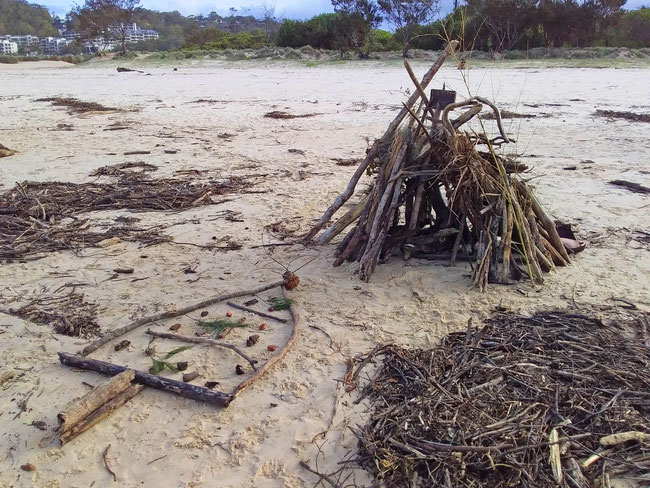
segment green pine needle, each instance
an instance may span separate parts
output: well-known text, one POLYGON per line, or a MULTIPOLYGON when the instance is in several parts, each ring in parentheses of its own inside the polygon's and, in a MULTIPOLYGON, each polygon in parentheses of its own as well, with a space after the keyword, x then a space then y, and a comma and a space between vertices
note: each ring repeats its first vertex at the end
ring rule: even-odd
POLYGON ((248 325, 241 322, 228 319, 218 319, 211 321, 198 321, 198 325, 215 335, 219 335, 220 334, 227 329, 232 328, 244 328, 248 325))
POLYGON ((274 309, 277 310, 288 310, 293 303, 295 303, 295 300, 291 299, 274 297, 269 300, 269 302, 274 309))
POLYGON ((181 346, 167 353, 164 357, 164 359, 168 359, 177 354, 186 350, 191 349, 191 346, 181 346))

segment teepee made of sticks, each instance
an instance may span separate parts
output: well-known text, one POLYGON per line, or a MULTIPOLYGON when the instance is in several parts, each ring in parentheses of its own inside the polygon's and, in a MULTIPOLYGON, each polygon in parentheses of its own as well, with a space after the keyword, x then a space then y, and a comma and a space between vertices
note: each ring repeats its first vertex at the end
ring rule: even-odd
POLYGON ((472 264, 474 284, 483 289, 488 282, 507 283, 525 276, 538 283, 543 282, 543 272, 568 264, 569 257, 554 223, 545 212, 529 186, 518 175, 527 167, 494 152, 500 145, 511 142, 503 128, 499 110, 494 104, 480 97, 473 97, 460 102, 445 103, 429 100, 424 90, 459 44, 452 40, 419 83, 406 59, 405 65, 416 89, 382 137, 373 144, 363 162, 358 166, 347 187, 304 238, 324 245, 347 229, 347 233, 338 246, 335 267, 346 261, 359 262, 359 275, 363 281, 369 280, 378 262, 388 259, 395 251, 401 250, 405 259, 415 257, 436 260, 466 260, 472 264), (484 133, 461 131, 461 127, 481 113, 485 105, 492 110, 500 135, 492 140, 484 133), (356 193, 360 200, 332 225, 325 229, 335 213, 356 193), (375 177, 367 192, 357 191, 359 181, 366 172, 375 177), (452 111, 464 109, 456 119, 451 118, 452 111))

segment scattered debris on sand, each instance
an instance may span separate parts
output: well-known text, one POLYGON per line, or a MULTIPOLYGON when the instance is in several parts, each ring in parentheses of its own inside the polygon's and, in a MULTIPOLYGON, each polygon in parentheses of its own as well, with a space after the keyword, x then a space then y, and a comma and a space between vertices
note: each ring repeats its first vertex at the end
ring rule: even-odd
POLYGON ((599 110, 594 111, 594 116, 606 118, 610 120, 626 120, 631 122, 635 122, 650 123, 650 115, 646 114, 640 114, 632 112, 625 111, 599 110))
POLYGON ((97 321, 97 304, 85 302, 83 294, 73 292, 65 295, 42 295, 17 308, 11 308, 2 312, 41 325, 51 325, 56 333, 78 337, 90 337, 99 334, 99 325, 97 321))
POLYGON ((280 119, 286 119, 307 118, 317 116, 322 114, 319 113, 312 113, 297 115, 293 114, 283 111, 271 111, 264 115, 265 118, 280 119))
POLYGON ((39 102, 49 102, 56 107, 67 107, 69 114, 81 114, 95 112, 116 112, 121 110, 113 107, 107 107, 96 102, 88 102, 79 100, 75 98, 53 97, 48 97, 46 98, 41 98, 34 101, 39 102))
POLYGON ((358 158, 329 158, 333 161, 335 161, 337 166, 358 166, 363 160, 364 159, 358 158))
POLYGON ((152 164, 143 162, 127 162, 111 165, 103 166, 92 172, 89 176, 118 176, 122 177, 128 174, 133 174, 133 171, 124 171, 131 169, 142 169, 138 174, 140 175, 145 172, 157 171, 158 167, 152 164))
POLYGON ((650 188, 642 185, 638 183, 631 182, 624 180, 614 180, 609 182, 609 184, 625 188, 633 192, 637 193, 646 194, 650 193, 650 188))
MULTIPOLYGON (((501 119, 522 119, 545 118, 551 118, 553 114, 547 113, 534 114, 514 112, 506 110, 502 110, 500 113, 501 119)), ((496 120, 496 114, 492 112, 489 112, 485 114, 480 116, 484 120, 496 120)))
POLYGON ((648 416, 650 349, 632 336, 638 327, 636 320, 605 326, 600 318, 580 313, 548 311, 526 316, 509 313, 496 314, 477 330, 469 325, 467 331, 450 334, 433 350, 413 350, 390 345, 379 347, 361 359, 350 378, 359 378, 360 369, 376 359, 383 358, 379 370, 362 392, 375 406, 369 423, 355 432, 359 440, 358 464, 372 473, 383 486, 471 486, 475 487, 516 486, 554 487, 558 486, 597 487, 601 478, 648 480, 650 475, 647 452, 650 435, 648 416))
POLYGON ((250 183, 244 177, 232 177, 227 179, 204 182, 199 182, 183 179, 139 179, 121 178, 114 183, 87 183, 41 182, 26 181, 7 191, 0 194, 0 206, 5 207, 2 213, 27 218, 32 217, 47 221, 53 218, 62 218, 93 211, 127 209, 133 211, 152 211, 181 210, 215 203, 212 197, 241 191, 249 187, 250 183))
MULTIPOLYGON (((86 247, 102 247, 122 241, 133 241, 148 246, 171 241, 169 237, 162 234, 163 225, 148 229, 137 228, 130 225, 115 225, 102 232, 92 231, 90 219, 79 219, 80 214, 103 210, 158 211, 175 211, 220 203, 212 197, 242 191, 250 186, 251 182, 241 177, 205 182, 197 182, 183 178, 144 180, 139 172, 125 176, 117 172, 122 177, 114 183, 25 182, 0 194, 0 259, 36 259, 44 253, 69 249, 76 253, 86 247)), ((199 247, 235 250, 242 247, 229 239, 225 246, 195 245, 199 247)))
POLYGON ((305 238, 323 245, 351 227, 338 246, 335 267, 346 261, 359 262, 359 278, 368 282, 377 264, 386 260, 397 250, 401 250, 405 260, 412 258, 455 261, 459 259, 471 262, 473 271, 472 283, 483 291, 488 283, 509 283, 527 276, 532 282, 543 283, 543 273, 569 263, 569 254, 558 233, 555 222, 547 215, 528 184, 517 175, 528 168, 516 160, 496 154, 498 147, 512 141, 504 131, 499 110, 492 102, 478 96, 455 103, 456 93, 448 90, 432 90, 430 100, 423 90, 453 50, 453 43, 444 52, 419 83, 406 59, 404 64, 417 89, 380 139, 376 141, 354 173, 347 188, 331 205, 305 238), (485 105, 493 111, 500 135, 490 140, 486 134, 464 132, 459 129, 480 113, 485 105), (353 196, 359 180, 366 172, 374 177, 369 191, 358 191, 358 201, 338 221, 324 230, 334 214, 353 196), (454 119, 449 118, 456 109, 466 110, 454 119), (479 145, 487 146, 487 151, 477 151, 479 145))

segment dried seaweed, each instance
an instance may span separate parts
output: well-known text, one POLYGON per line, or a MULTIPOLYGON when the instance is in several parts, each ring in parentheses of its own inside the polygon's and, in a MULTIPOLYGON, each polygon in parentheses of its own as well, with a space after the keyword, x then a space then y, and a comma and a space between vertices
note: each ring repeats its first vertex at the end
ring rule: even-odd
POLYGON ((41 98, 34 101, 39 102, 51 102, 53 106, 59 107, 67 107, 69 114, 79 114, 93 112, 110 112, 119 111, 119 109, 102 105, 96 102, 88 102, 79 100, 75 98, 55 97, 49 97, 45 98, 41 98))
POLYGON ((56 333, 79 337, 90 337, 98 334, 99 328, 97 321, 97 304, 85 302, 83 294, 73 292, 64 296, 41 296, 26 304, 16 309, 9 309, 6 313, 40 325, 52 325, 56 333))
POLYGON ((626 120, 631 122, 635 122, 650 123, 650 115, 646 114, 639 114, 627 111, 626 111, 599 110, 594 111, 594 116, 606 118, 609 120, 626 120))
POLYGON ((606 327, 599 318, 568 312, 541 312, 531 316, 498 313, 481 328, 447 335, 439 347, 429 350, 415 350, 392 346, 379 347, 362 360, 352 378, 358 377, 361 368, 377 357, 383 356, 383 365, 364 391, 375 406, 371 420, 356 433, 359 438, 358 463, 370 471, 386 486, 557 487, 588 487, 605 486, 604 479, 625 478, 648 482, 650 478, 650 364, 650 348, 640 340, 627 337, 621 323, 606 327))
MULTIPOLYGON (((25 182, 0 194, 0 259, 22 259, 42 253, 68 249, 75 251, 92 246, 102 246, 105 241, 113 239, 139 242, 145 245, 151 245, 171 240, 160 233, 161 228, 141 229, 129 226, 113 226, 105 232, 90 231, 90 222, 86 219, 79 219, 78 215, 92 211, 125 209, 131 211, 178 211, 218 203, 212 197, 241 191, 250 185, 247 179, 241 177, 205 182, 196 182, 184 179, 161 179, 121 178, 114 183, 25 182)), ((242 247, 230 242, 226 248, 235 249, 242 247)))
POLYGON ((152 164, 143 162, 127 162, 111 165, 103 166, 93 171, 89 176, 124 176, 134 173, 130 171, 124 171, 127 170, 137 168, 141 169, 142 173, 149 171, 157 171, 158 167, 152 164))
MULTIPOLYGON (((507 110, 501 110, 500 115, 502 119, 522 119, 545 118, 549 118, 553 116, 552 114, 548 113, 535 114, 514 112, 507 110)), ((481 116, 482 119, 487 120, 496 120, 496 116, 493 112, 488 112, 481 116)))
POLYGON ((310 113, 298 115, 293 114, 283 111, 276 111, 278 110, 269 112, 264 115, 265 118, 282 119, 310 118, 322 114, 316 113, 310 113))

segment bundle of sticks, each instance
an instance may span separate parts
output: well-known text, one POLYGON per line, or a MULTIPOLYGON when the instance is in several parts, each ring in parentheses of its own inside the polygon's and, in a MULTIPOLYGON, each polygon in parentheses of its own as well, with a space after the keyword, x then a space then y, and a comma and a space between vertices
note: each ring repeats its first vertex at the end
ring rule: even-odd
POLYGON ((543 282, 543 272, 568 264, 569 256, 553 221, 545 212, 528 185, 516 176, 527 168, 494 152, 500 145, 511 142, 503 128, 499 110, 494 104, 480 97, 473 97, 457 103, 435 104, 423 91, 459 43, 452 41, 419 83, 406 59, 405 65, 416 89, 382 137, 375 142, 355 172, 348 186, 304 238, 325 244, 352 226, 338 246, 335 267, 346 261, 358 261, 360 278, 368 282, 379 260, 387 260, 395 250, 401 249, 405 258, 465 260, 473 264, 473 283, 483 289, 488 282, 507 283, 525 276, 538 283, 543 282), (492 109, 500 135, 491 139, 483 132, 463 132, 460 128, 481 113, 485 105, 492 109), (367 171, 374 175, 374 181, 358 203, 330 227, 323 231, 333 216, 354 194, 359 180, 367 171), (465 109, 456 119, 451 118, 452 111, 465 109), (478 151, 478 145, 484 145, 485 151, 478 151))

